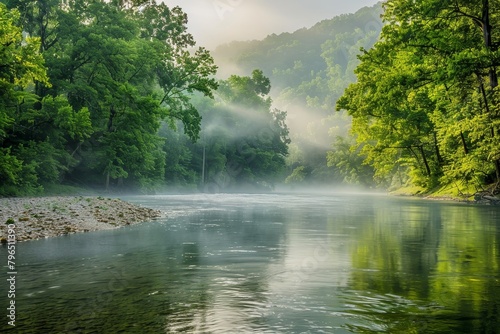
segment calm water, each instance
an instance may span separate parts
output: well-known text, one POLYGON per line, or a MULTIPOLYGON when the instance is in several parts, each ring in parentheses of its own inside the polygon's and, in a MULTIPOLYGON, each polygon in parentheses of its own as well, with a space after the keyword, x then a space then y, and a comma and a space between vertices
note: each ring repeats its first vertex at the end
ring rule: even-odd
MULTIPOLYGON (((20 333, 409 333, 500 333, 500 208, 484 207, 371 195, 318 195, 296 194, 236 195, 218 194, 132 197, 124 199, 166 211, 169 218, 118 230, 82 234, 18 244, 17 308, 16 331, 20 333)), ((1 260, 6 263, 6 247, 0 247, 1 260)), ((0 286, 2 296, 6 295, 6 282, 2 279, 0 286)), ((0 329, 8 328, 5 314, 0 329)), ((2 297, 2 310, 7 308, 6 300, 2 297)))

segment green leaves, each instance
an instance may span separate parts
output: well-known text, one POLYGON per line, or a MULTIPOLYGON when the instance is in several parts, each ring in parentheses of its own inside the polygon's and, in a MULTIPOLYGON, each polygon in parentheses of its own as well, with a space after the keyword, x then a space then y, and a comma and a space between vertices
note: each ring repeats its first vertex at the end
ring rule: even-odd
POLYGON ((21 27, 17 26, 20 16, 18 10, 8 10, 4 4, 0 3, 0 86, 6 91, 15 87, 20 87, 24 88, 36 81, 48 82, 42 58, 38 51, 40 43, 40 39, 27 36, 23 36, 21 27))
POLYGON ((47 96, 42 101, 42 108, 41 113, 46 113, 49 119, 51 119, 56 127, 57 127, 73 140, 82 141, 89 138, 93 131, 88 108, 84 107, 78 112, 74 111, 66 98, 62 96, 53 97, 47 96))
POLYGON ((38 101, 36 96, 32 91, 35 82, 42 82, 49 85, 43 58, 39 53, 40 39, 28 36, 22 33, 22 29, 19 25, 20 15, 17 9, 8 10, 4 4, 0 2, 0 186, 0 196, 9 195, 17 195, 24 192, 34 194, 38 189, 37 176, 35 170, 36 164, 19 155, 10 138, 11 132, 17 128, 19 115, 23 111, 25 106, 30 105, 38 101))
POLYGON ((0 144, 6 135, 5 129, 14 122, 14 112, 17 106, 27 101, 32 102, 34 97, 29 91, 22 91, 36 81, 47 83, 47 78, 43 58, 38 52, 40 41, 39 39, 26 36, 23 37, 22 28, 18 26, 20 16, 17 10, 8 10, 4 4, 0 3, 0 114, 0 144))
POLYGON ((5 173, 1 177, 9 184, 18 184, 21 177, 26 177, 30 184, 58 182, 63 179, 86 180, 90 183, 110 187, 126 184, 131 187, 145 187, 150 189, 164 178, 165 155, 162 149, 163 141, 157 134, 162 121, 182 121, 185 132, 194 140, 199 136, 201 117, 191 102, 192 95, 197 92, 212 98, 217 85, 213 76, 217 69, 209 52, 203 48, 190 52, 195 43, 186 28, 187 16, 179 7, 172 8, 150 1, 66 1, 62 4, 53 0, 30 1, 16 0, 8 3, 18 9, 8 10, 0 3, 0 146, 5 173), (50 83, 43 65, 45 61, 48 67, 50 83), (22 11, 22 27, 17 26, 20 19, 22 11))
MULTIPOLYGON (((217 83, 220 87, 213 100, 199 93, 194 96, 193 104, 203 118, 201 123, 200 140, 196 143, 192 142, 188 136, 175 133, 165 125, 161 128, 161 135, 167 138, 163 146, 167 156, 165 181, 170 186, 198 186, 205 191, 209 191, 246 189, 264 189, 269 190, 276 181, 284 178, 285 163, 284 158, 288 153, 288 145, 290 141, 286 124, 286 112, 276 109, 271 109, 271 99, 262 93, 270 88, 269 79, 258 70, 251 76, 233 76, 217 83)), ((193 130, 178 121, 173 125, 183 129, 185 133, 193 130)))
POLYGON ((480 186, 500 176, 498 160, 498 141, 495 129, 499 115, 497 91, 498 42, 490 38, 500 23, 500 17, 491 8, 500 6, 497 1, 485 1, 474 3, 462 1, 446 2, 430 0, 416 2, 409 0, 386 1, 384 18, 387 23, 378 43, 360 58, 362 62, 357 69, 358 82, 347 89, 336 108, 346 108, 353 117, 353 131, 358 134, 358 142, 364 144, 363 151, 367 157, 366 161, 375 166, 377 174, 396 175, 394 170, 387 168, 391 160, 395 161, 397 166, 406 168, 411 183, 431 189, 438 178, 445 184, 457 181, 480 186))

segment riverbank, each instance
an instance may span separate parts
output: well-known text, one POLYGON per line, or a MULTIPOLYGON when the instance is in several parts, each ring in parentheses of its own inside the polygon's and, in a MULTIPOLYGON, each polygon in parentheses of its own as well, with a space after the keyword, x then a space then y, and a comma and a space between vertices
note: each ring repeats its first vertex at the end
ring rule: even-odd
POLYGON ((489 205, 500 205, 500 197, 496 196, 498 192, 498 185, 491 185, 487 187, 483 191, 479 191, 471 189, 461 189, 455 186, 442 186, 431 191, 427 191, 422 188, 413 186, 411 187, 403 187, 390 192, 391 195, 398 196, 418 197, 431 200, 439 200, 452 201, 470 204, 489 205))
POLYGON ((11 198, 0 198, 0 239, 2 243, 6 242, 8 224, 14 224, 17 242, 58 236, 82 232, 113 229, 155 219, 161 216, 161 212, 156 210, 139 206, 117 199, 98 197, 74 197, 53 197, 11 198))

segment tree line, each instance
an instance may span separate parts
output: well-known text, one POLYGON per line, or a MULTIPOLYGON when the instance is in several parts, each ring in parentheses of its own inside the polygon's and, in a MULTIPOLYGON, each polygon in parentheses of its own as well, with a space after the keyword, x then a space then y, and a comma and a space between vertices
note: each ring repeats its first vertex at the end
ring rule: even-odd
MULTIPOLYGON (((269 172, 279 173, 279 165, 287 152, 287 129, 284 120, 286 113, 272 108, 269 93, 270 81, 257 69, 251 76, 232 76, 227 80, 218 81, 214 78, 217 68, 210 53, 202 47, 198 47, 186 28, 187 16, 179 7, 170 8, 154 1, 102 1, 12 0, 0 5, 0 153, 0 195, 36 194, 53 185, 66 184, 104 189, 128 189, 152 191, 181 178, 194 185, 228 169, 227 161, 248 161, 230 180, 234 183, 242 179, 253 184, 272 181, 269 172), (252 133, 241 131, 237 142, 227 138, 215 155, 207 154, 204 164, 199 164, 194 142, 202 137, 207 143, 212 134, 202 132, 202 117, 224 117, 234 123, 244 123, 246 118, 236 111, 244 108, 249 114, 261 115, 250 126, 238 125, 241 129, 269 129, 264 136, 252 139, 258 131, 252 133), (206 164, 208 175, 200 179, 206 164), (173 129, 182 129, 182 134, 174 134, 173 129)), ((214 146, 206 146, 208 150, 215 150, 214 146)))
POLYGON ((321 22, 310 28, 268 37, 261 41, 235 42, 218 48, 213 54, 225 68, 218 69, 209 51, 198 47, 186 29, 187 17, 179 7, 171 8, 152 1, 101 1, 11 0, 1 5, 0 60, 0 195, 35 193, 54 184, 70 184, 109 189, 155 190, 162 187, 173 188, 237 189, 244 184, 255 189, 270 188, 278 181, 299 184, 337 182, 395 189, 409 187, 422 193, 447 184, 461 194, 482 191, 500 179, 498 80, 497 75, 499 39, 497 35, 499 1, 483 0, 478 2, 425 0, 416 4, 408 0, 389 0, 370 8, 321 22), (223 81, 214 78, 221 71, 228 75, 223 81))
POLYGON ((380 38, 373 48, 364 51, 360 57, 361 63, 356 69, 357 81, 346 90, 337 105, 337 110, 346 109, 352 117, 352 128, 357 142, 354 147, 360 151, 365 163, 374 168, 376 181, 387 187, 417 186, 422 191, 428 191, 439 186, 450 185, 459 193, 472 193, 486 190, 486 185, 500 182, 500 106, 497 69, 500 64, 500 36, 497 31, 500 24, 500 1, 483 0, 474 2, 458 0, 441 1, 433 0, 418 1, 402 0, 389 0, 384 2, 384 25, 380 38))

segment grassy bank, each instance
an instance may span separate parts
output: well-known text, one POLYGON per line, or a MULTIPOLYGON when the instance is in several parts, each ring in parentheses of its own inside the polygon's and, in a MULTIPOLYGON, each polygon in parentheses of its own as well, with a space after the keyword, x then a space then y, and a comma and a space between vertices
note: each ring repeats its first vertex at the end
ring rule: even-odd
POLYGON ((455 183, 438 187, 429 191, 424 188, 416 186, 409 186, 400 188, 390 192, 391 195, 402 196, 415 196, 430 199, 439 199, 459 201, 482 204, 497 204, 495 198, 497 198, 500 203, 500 198, 497 194, 498 190, 498 186, 495 184, 489 185, 481 189, 478 189, 474 186, 455 183))

